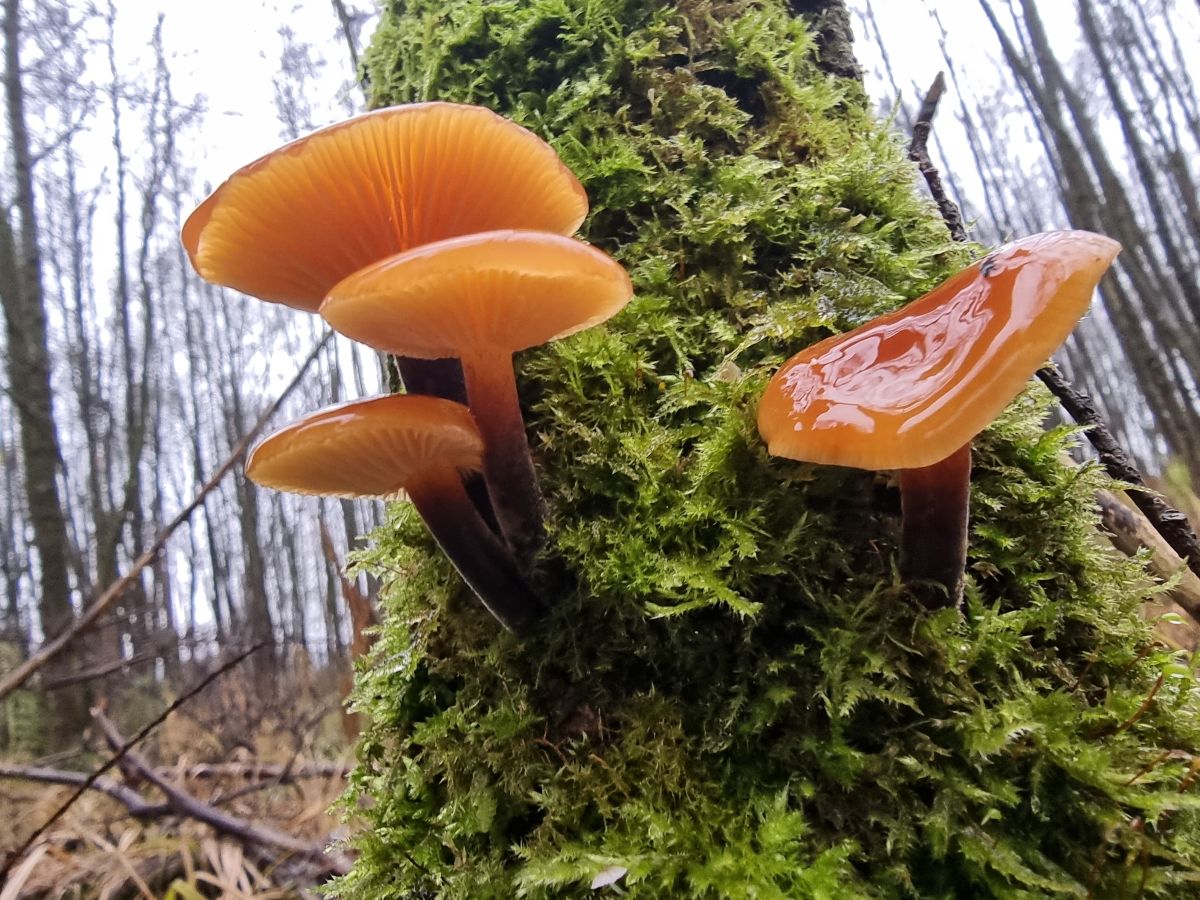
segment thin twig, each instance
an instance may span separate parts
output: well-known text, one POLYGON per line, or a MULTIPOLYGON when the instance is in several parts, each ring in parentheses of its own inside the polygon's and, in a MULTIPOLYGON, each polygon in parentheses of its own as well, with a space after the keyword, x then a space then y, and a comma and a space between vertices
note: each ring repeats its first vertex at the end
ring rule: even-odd
POLYGON ((344 778, 350 770, 349 763, 335 762, 315 762, 289 768, 279 764, 261 763, 205 763, 182 767, 160 767, 156 770, 164 776, 174 776, 189 780, 237 778, 244 779, 268 779, 282 783, 301 780, 331 777, 344 778))
POLYGON ((178 709, 210 684, 264 646, 266 642, 260 642, 234 657, 214 670, 179 696, 157 716, 127 741, 123 743, 107 761, 91 773, 56 811, 41 825, 13 852, 8 855, 0 869, 0 884, 5 879, 12 867, 55 822, 89 789, 106 773, 119 763, 123 755, 153 731, 173 712, 178 709))
MULTIPOLYGON (((1155 529, 1196 574, 1200 576, 1200 541, 1185 515, 1165 502, 1161 496, 1146 487, 1144 480, 1126 451, 1121 447, 1107 427, 1094 404, 1086 394, 1073 387, 1053 368, 1045 367, 1037 373, 1075 422, 1086 427, 1086 434, 1110 477, 1137 486, 1128 491, 1131 499, 1155 529)), ((960 211, 946 193, 937 170, 929 158, 926 146, 938 104, 945 87, 943 73, 939 72, 922 104, 909 146, 909 156, 918 166, 928 185, 931 194, 953 239, 962 242, 968 240, 960 211)))
POLYGON ((1161 687, 1163 686, 1165 678, 1165 673, 1160 673, 1154 685, 1137 710, 1117 728, 1114 734, 1119 734, 1125 731, 1133 725, 1148 711, 1161 687))
POLYGON ((137 666, 145 663, 157 661, 163 654, 161 650, 153 650, 137 654, 128 658, 119 659, 85 670, 66 674, 61 676, 44 678, 41 683, 42 687, 46 690, 56 690, 89 681, 100 679, 119 671, 137 666))
POLYGON ((245 796, 256 793, 273 789, 285 784, 295 784, 294 781, 283 780, 274 778, 252 782, 225 794, 219 790, 209 797, 209 804, 215 807, 227 805, 245 796))
POLYGON ((68 626, 61 634, 44 644, 42 648, 9 674, 0 684, 0 700, 23 685, 30 677, 60 653, 75 639, 95 623, 132 585, 140 576, 142 571, 157 560, 174 531, 187 520, 202 504, 207 496, 233 468, 246 452, 250 444, 297 386, 309 368, 332 337, 333 332, 329 331, 318 342, 293 379, 274 402, 266 409, 249 431, 244 434, 227 457, 189 503, 160 531, 151 545, 133 564, 125 574, 110 585, 93 604, 68 626))
POLYGON ((909 157, 918 167, 926 181, 943 219, 954 240, 963 242, 968 240, 960 209, 949 197, 942 183, 940 174, 930 159, 927 146, 938 104, 945 89, 944 73, 939 71, 923 101, 914 125, 908 152, 909 157))

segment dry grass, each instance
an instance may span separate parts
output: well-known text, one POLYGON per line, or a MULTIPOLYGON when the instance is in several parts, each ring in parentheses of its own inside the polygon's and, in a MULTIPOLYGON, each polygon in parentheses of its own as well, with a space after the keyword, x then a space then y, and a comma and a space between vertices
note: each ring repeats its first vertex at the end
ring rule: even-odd
MULTIPOLYGON (((246 670, 229 674, 170 717, 138 751, 166 771, 169 778, 199 799, 227 813, 312 841, 338 840, 346 828, 326 812, 343 790, 344 778, 336 765, 302 778, 289 777, 318 763, 347 762, 350 753, 341 722, 337 672, 313 672, 303 657, 286 661, 287 675, 246 670), (217 770, 193 771, 198 764, 234 764, 217 770)), ((31 898, 276 898, 308 896, 316 880, 311 863, 221 837, 207 826, 171 815, 136 820, 122 804, 94 791, 81 798, 16 866, 0 892, 0 900, 31 898)), ((0 781, 0 848, 15 848, 67 798, 72 788, 10 780, 0 781)), ((125 782, 154 804, 162 799, 149 786, 125 782)), ((122 719, 120 702, 110 703, 111 716, 122 719)))

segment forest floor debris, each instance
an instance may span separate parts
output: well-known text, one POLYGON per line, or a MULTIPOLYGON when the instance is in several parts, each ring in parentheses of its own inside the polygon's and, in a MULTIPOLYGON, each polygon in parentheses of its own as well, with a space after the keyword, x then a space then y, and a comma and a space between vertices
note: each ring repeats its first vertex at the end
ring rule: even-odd
MULTIPOLYGON (((314 896, 314 888, 347 866, 348 860, 336 845, 350 829, 328 811, 344 790, 351 760, 338 709, 337 673, 313 672, 301 663, 265 690, 261 678, 248 670, 210 687, 193 704, 171 716, 140 749, 126 754, 118 768, 102 778, 50 828, 16 864, 0 891, 0 900, 58 896, 172 898, 183 900, 215 895, 229 898, 314 896)), ((0 848, 19 847, 34 827, 48 818, 86 774, 29 758, 0 761, 0 848)), ((117 725, 98 710, 93 745, 98 748, 122 739, 117 725)), ((131 718, 136 703, 111 705, 131 718)))

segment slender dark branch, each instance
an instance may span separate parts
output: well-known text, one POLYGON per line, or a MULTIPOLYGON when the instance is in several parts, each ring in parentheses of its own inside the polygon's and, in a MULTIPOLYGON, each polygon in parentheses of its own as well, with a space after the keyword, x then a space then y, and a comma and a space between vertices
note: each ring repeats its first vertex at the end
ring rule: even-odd
POLYGON ((4 882, 12 867, 55 822, 89 789, 106 773, 119 763, 123 755, 153 731, 172 713, 198 694, 210 684, 264 646, 266 642, 260 642, 227 661, 180 695, 159 714, 131 738, 123 743, 105 763, 91 773, 55 812, 41 825, 13 852, 8 855, 0 869, 0 883, 4 882))
MULTIPOLYGON (((1087 427, 1087 435, 1110 477, 1136 486, 1128 491, 1131 499, 1159 534, 1196 574, 1200 576, 1200 542, 1186 515, 1167 504, 1161 496, 1147 487, 1138 469, 1107 427, 1090 397, 1072 386, 1053 368, 1045 367, 1036 373, 1075 422, 1087 427)), ((967 241, 960 211, 946 193, 937 170, 931 163, 925 146, 931 130, 933 117, 945 86, 943 76, 940 71, 922 104, 912 136, 909 151, 910 157, 918 166, 954 240, 967 241)))
POLYGON ((945 89, 944 73, 939 71, 921 105, 913 130, 908 151, 909 158, 917 165, 927 183, 944 221, 954 240, 962 242, 968 240, 960 209, 949 197, 941 180, 940 174, 930 159, 927 146, 938 104, 945 89))
POLYGON ((209 799, 209 804, 214 808, 227 805, 243 797, 262 791, 274 789, 284 784, 295 783, 292 781, 273 778, 251 782, 227 793, 218 790, 209 799))
POLYGON ((42 683, 43 688, 47 690, 54 690, 89 681, 100 679, 119 671, 146 663, 155 661, 162 655, 162 651, 147 651, 128 658, 118 659, 86 670, 44 679, 42 683))
POLYGON ((32 162, 35 166, 55 152, 81 130, 89 111, 85 110, 58 135, 37 151, 33 156, 32 162))
POLYGON ((1167 504, 1159 494, 1147 487, 1141 474, 1126 451, 1121 447, 1108 430, 1092 400, 1085 394, 1075 389, 1054 368, 1046 367, 1038 371, 1037 375, 1058 399, 1063 407, 1078 424, 1087 426, 1086 434, 1109 475, 1115 479, 1136 486, 1127 491, 1132 501, 1179 556, 1187 562, 1189 568, 1200 577, 1200 542, 1186 515, 1167 504))

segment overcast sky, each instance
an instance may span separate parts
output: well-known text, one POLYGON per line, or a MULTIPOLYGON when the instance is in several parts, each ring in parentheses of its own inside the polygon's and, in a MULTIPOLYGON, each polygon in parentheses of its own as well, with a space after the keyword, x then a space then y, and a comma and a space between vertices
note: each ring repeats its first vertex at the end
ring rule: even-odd
POLYGON ((281 135, 274 104, 273 81, 279 70, 282 44, 278 29, 285 23, 300 41, 312 43, 328 60, 323 84, 309 95, 319 125, 342 116, 339 95, 351 73, 348 51, 342 41, 331 3, 319 0, 298 3, 263 0, 207 0, 201 3, 184 3, 177 0, 118 0, 118 51, 121 59, 144 70, 151 66, 149 40, 158 13, 164 14, 164 43, 178 100, 204 95, 208 112, 198 173, 202 181, 218 182, 233 170, 279 144, 281 135))

